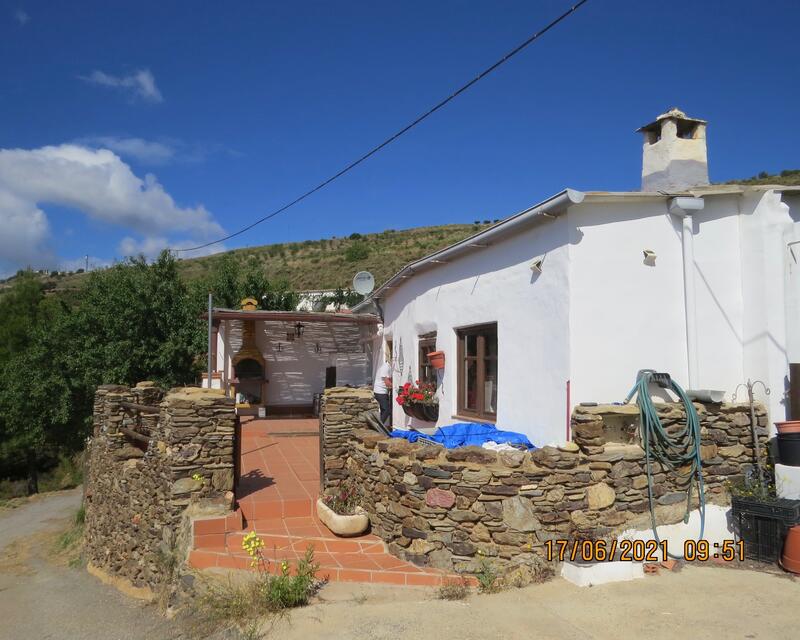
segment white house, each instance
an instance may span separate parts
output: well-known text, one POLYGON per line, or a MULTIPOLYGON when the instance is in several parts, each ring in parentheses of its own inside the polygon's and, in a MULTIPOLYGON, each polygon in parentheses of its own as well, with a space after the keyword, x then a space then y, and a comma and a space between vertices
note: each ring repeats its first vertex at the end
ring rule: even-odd
MULTIPOLYGON (((642 192, 580 192, 567 189, 469 238, 406 266, 379 288, 356 311, 374 308, 383 320, 382 345, 393 361, 395 386, 430 374, 424 353, 434 349, 444 351, 447 363, 438 375, 439 426, 461 420, 495 422, 499 428, 523 432, 537 445, 565 440, 572 407, 581 402, 622 402, 642 368, 668 372, 683 388, 723 390, 729 400, 737 385, 749 379, 764 381, 773 393, 758 398, 768 403, 773 421, 785 418, 788 362, 800 362, 800 264, 800 187, 708 185, 705 123, 673 109, 639 130, 644 134, 642 192)), ((408 417, 394 402, 394 426, 430 426, 408 417)))

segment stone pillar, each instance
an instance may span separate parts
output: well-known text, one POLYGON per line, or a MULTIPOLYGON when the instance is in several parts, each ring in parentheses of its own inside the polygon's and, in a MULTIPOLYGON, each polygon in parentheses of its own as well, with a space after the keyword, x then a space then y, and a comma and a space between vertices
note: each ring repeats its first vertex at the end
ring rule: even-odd
POLYGON ((348 455, 353 431, 368 426, 364 417, 364 412, 379 409, 372 390, 368 388, 333 387, 325 390, 321 401, 320 420, 321 483, 323 487, 338 485, 345 476, 344 466, 348 455))

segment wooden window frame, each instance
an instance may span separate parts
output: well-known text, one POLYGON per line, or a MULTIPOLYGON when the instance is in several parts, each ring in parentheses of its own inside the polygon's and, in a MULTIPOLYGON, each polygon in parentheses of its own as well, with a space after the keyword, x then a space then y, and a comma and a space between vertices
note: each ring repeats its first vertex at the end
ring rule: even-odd
POLYGON ((428 383, 436 385, 437 381, 436 372, 431 365, 427 363, 427 353, 436 349, 437 332, 429 333, 418 336, 418 346, 417 350, 418 356, 417 379, 422 383, 428 383), (426 380, 425 373, 426 367, 431 376, 426 380))
POLYGON ((457 370, 457 415, 492 422, 496 421, 497 413, 487 411, 485 407, 485 394, 479 391, 485 388, 485 363, 487 359, 494 360, 499 380, 498 356, 487 357, 485 352, 486 332, 493 331, 498 337, 498 328, 497 323, 487 323, 479 325, 464 327, 456 330, 457 342, 457 355, 458 359, 457 370), (476 396, 475 409, 471 409, 466 406, 465 387, 466 368, 465 363, 467 358, 476 361, 476 396), (465 350, 465 342, 466 336, 477 335, 476 356, 467 356, 465 350))

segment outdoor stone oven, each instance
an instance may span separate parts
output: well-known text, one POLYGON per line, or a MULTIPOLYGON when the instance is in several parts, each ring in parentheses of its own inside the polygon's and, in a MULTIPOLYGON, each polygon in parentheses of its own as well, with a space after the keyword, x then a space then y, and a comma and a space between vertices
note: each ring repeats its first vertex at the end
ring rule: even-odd
POLYGON ((237 393, 244 395, 244 401, 251 404, 262 404, 266 396, 266 367, 265 360, 256 342, 255 327, 255 320, 244 320, 242 330, 242 345, 238 352, 233 356, 232 361, 234 376, 232 382, 234 399, 237 393))
MULTIPOLYGON (((484 560, 508 570, 540 567, 545 558, 547 540, 609 537, 629 528, 649 529, 649 511, 643 449, 632 440, 631 424, 639 417, 635 406, 576 407, 572 418, 575 441, 559 447, 545 447, 528 452, 516 451, 497 452, 476 447, 452 449, 388 438, 363 427, 364 396, 339 389, 327 399, 328 410, 321 416, 325 466, 324 485, 330 488, 349 478, 359 486, 374 532, 386 541, 390 552, 415 564, 476 573, 484 560), (328 454, 333 446, 340 450, 345 439, 348 443, 338 460, 328 454), (326 437, 330 429, 337 437, 326 437)), ((727 503, 724 480, 744 472, 755 460, 746 404, 696 404, 701 423, 703 470, 708 502, 727 503)), ((655 477, 656 517, 659 524, 675 523, 683 517, 686 493, 667 470, 654 462, 655 477)), ((667 428, 685 419, 683 405, 672 403, 659 406, 659 415, 667 428)), ((758 437, 766 445, 766 410, 757 405, 758 437)))

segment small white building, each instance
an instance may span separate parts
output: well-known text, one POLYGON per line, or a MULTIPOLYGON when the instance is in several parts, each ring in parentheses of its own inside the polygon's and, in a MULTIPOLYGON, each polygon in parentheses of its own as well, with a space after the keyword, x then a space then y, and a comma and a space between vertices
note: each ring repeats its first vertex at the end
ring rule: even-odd
MULTIPOLYGON (((245 299, 241 309, 236 310, 216 308, 212 310, 210 367, 213 387, 224 389, 228 395, 236 400, 237 411, 243 416, 264 413, 267 417, 311 415, 315 407, 315 397, 327 387, 371 385, 371 355, 377 318, 368 314, 355 314, 342 312, 280 311, 257 310, 255 299, 245 299)), ((208 373, 204 371, 202 385, 208 386, 208 373)))
MULTIPOLYGON (((642 192, 580 192, 567 189, 469 238, 406 266, 379 288, 356 311, 374 308, 383 320, 382 346, 393 362, 395 386, 427 376, 438 384, 439 426, 457 421, 489 421, 504 429, 523 432, 537 445, 566 440, 572 407, 581 402, 622 402, 642 368, 668 372, 683 388, 723 390, 729 400, 737 386, 749 378, 765 381, 772 394, 756 396, 769 405, 772 420, 785 419, 788 362, 800 362, 800 264, 800 187, 708 185, 705 123, 673 109, 639 130, 644 135, 642 192), (434 349, 445 352, 445 368, 434 374, 423 354, 434 349)), ((409 417, 394 401, 394 426, 433 426, 409 417)))

